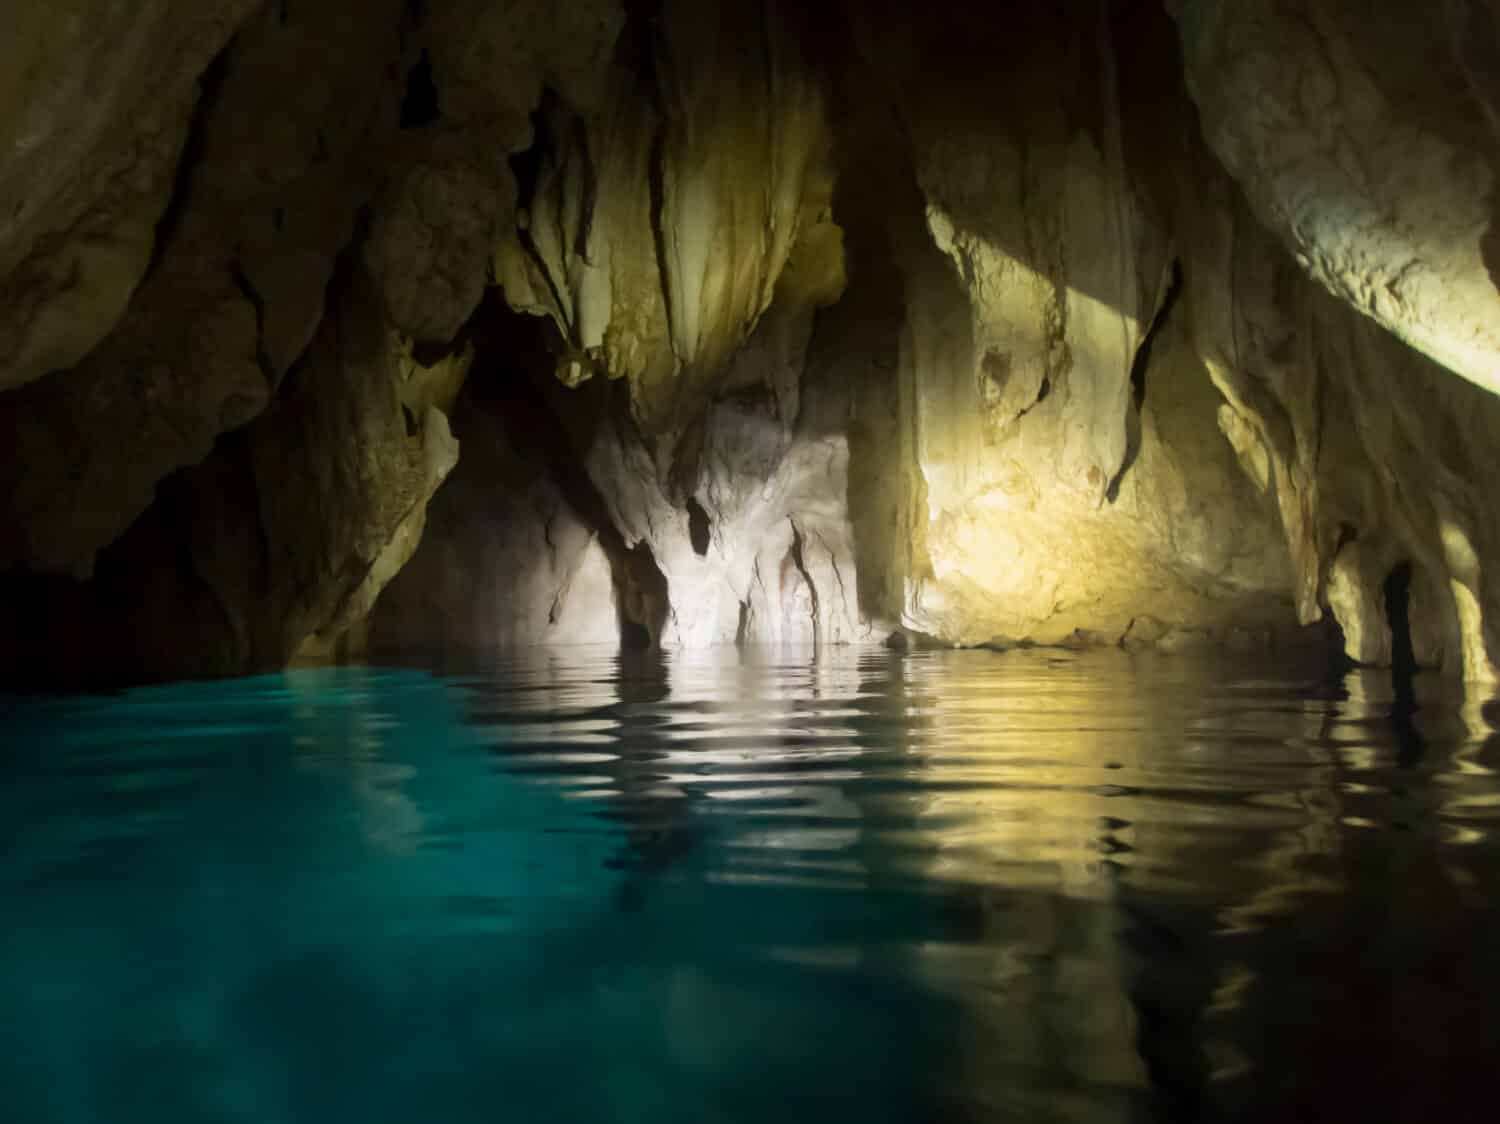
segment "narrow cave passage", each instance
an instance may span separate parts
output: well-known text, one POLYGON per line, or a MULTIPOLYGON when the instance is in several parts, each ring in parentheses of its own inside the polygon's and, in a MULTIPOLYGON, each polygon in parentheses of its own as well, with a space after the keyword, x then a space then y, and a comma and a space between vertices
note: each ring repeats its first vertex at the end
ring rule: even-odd
POLYGON ((686 502, 686 506, 689 519, 689 534, 692 547, 696 554, 701 557, 707 555, 711 540, 712 527, 710 516, 695 497, 689 497, 686 502))
POLYGON ((417 63, 413 65, 409 73, 400 111, 400 128, 407 130, 422 128, 437 122, 441 116, 438 88, 435 84, 429 50, 424 49, 417 63))
POLYGON ((1414 682, 1418 671, 1411 628, 1410 611, 1413 568, 1410 562, 1402 561, 1393 568, 1383 584, 1383 603, 1392 641, 1391 668, 1393 696, 1390 718, 1396 737, 1398 751, 1397 760, 1401 767, 1410 768, 1420 760, 1426 751, 1426 741, 1416 724, 1416 716, 1419 709, 1414 682))
POLYGON ((491 289, 462 337, 475 347, 475 362, 468 381, 468 403, 500 419, 517 453, 544 467, 576 517, 594 532, 610 563, 622 648, 635 652, 659 646, 670 608, 668 584, 647 542, 628 543, 616 524, 603 495, 588 473, 587 454, 595 429, 617 407, 616 386, 599 382, 569 390, 554 379, 557 334, 550 321, 512 311, 497 290, 491 289))
POLYGON ((1409 562, 1403 561, 1391 569, 1382 587, 1384 610, 1392 641, 1391 663, 1393 676, 1398 684, 1403 680, 1408 680, 1418 671, 1411 629, 1410 606, 1413 569, 1409 562))

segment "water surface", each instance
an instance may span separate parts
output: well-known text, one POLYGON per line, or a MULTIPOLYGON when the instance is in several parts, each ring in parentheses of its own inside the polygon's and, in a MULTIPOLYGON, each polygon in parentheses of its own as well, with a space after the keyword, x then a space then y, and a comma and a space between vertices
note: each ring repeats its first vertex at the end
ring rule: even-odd
POLYGON ((1106 654, 829 652, 820 657, 616 657, 583 651, 503 662, 461 674, 347 668, 84 697, 0 698, 0 1120, 17 1124, 217 1122, 587 1122, 1367 1119, 1380 1121, 1490 1119, 1500 991, 1500 790, 1494 709, 1451 685, 1418 680, 1415 715, 1382 676, 1106 654))

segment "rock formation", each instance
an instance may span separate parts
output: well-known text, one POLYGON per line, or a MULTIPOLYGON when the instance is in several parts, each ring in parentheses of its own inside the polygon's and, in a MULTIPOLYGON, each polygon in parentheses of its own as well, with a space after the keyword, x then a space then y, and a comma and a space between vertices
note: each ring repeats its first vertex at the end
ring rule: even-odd
POLYGON ((1187 77, 1202 113, 1205 138, 1243 188, 1252 207, 1313 279, 1448 369, 1491 391, 1500 391, 1500 294, 1494 285, 1494 159, 1500 110, 1500 31, 1495 9, 1483 0, 1449 0, 1432 6, 1329 0, 1290 4, 1269 0, 1179 0, 1172 4, 1182 35, 1187 77))
POLYGON ((231 2, 22 1, 0 62, 0 550, 0 670, 50 681, 235 673, 368 651, 579 643, 682 647, 907 640, 987 645, 1262 646, 1316 638, 1332 619, 1350 658, 1376 665, 1406 658, 1480 679, 1494 675, 1500 551, 1486 438, 1500 423, 1491 190, 1500 106, 1496 21, 1479 0, 1451 0, 1434 19, 1348 2, 1097 0, 799 5, 786 0, 231 2))

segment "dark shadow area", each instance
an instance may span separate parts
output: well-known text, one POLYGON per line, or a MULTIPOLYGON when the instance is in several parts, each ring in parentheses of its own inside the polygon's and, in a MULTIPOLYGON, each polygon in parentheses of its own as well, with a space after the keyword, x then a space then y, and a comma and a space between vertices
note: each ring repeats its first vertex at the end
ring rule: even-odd
POLYGON ((1176 259, 1172 264, 1169 284, 1160 304, 1135 354, 1130 371, 1130 383, 1132 391, 1132 403, 1126 417, 1127 435, 1126 450, 1120 467, 1106 489, 1106 500, 1112 504, 1116 502, 1125 476, 1134 465, 1140 454, 1142 439, 1142 413, 1146 398, 1147 380, 1153 349, 1158 337, 1167 325, 1182 293, 1184 276, 1181 261, 1176 259))
POLYGON ((646 626, 634 620, 626 618, 622 610, 620 622, 621 644, 622 650, 628 652, 645 652, 651 650, 653 643, 651 634, 646 626))
POLYGON ((177 172, 166 207, 157 223, 151 256, 141 280, 141 285, 154 276, 175 240, 191 193, 195 175, 202 164, 208 141, 208 127, 221 100, 235 43, 233 37, 210 62, 199 80, 200 93, 192 117, 187 138, 177 164, 177 172))
POLYGON ((435 123, 441 116, 438 91, 434 79, 429 52, 424 49, 419 60, 408 73, 407 83, 400 111, 400 127, 404 130, 421 128, 435 123))
POLYGON ((1403 768, 1415 765, 1424 752, 1425 742, 1416 724, 1418 706, 1415 689, 1415 680, 1418 670, 1410 624, 1410 597, 1413 570, 1410 563, 1403 561, 1393 568, 1383 585, 1383 602, 1392 640, 1391 670, 1393 694, 1391 720, 1398 740, 1398 762, 1403 768))
POLYGON ((691 545, 698 556, 706 556, 711 540, 711 520, 707 513, 695 497, 689 497, 686 503, 689 520, 689 534, 691 545))
POLYGON ((1136 1044, 1149 1081, 1152 1120, 1181 1124, 1203 1120, 1211 1082, 1210 1062, 1203 1049, 1207 1009, 1213 998, 1213 963, 1185 935, 1202 923, 1193 913, 1132 892, 1127 881, 1121 881, 1119 939, 1131 969, 1128 994, 1136 1017, 1136 1044))
POLYGON ((1417 671, 1410 620, 1410 600, 1413 571, 1410 562, 1401 562, 1393 568, 1383 585, 1383 599, 1386 616, 1392 639, 1392 667, 1393 679, 1399 691, 1404 680, 1409 691, 1411 678, 1417 671))
POLYGON ((394 393, 370 376, 383 327, 365 274, 356 266, 363 243, 363 226, 339 257, 326 289, 327 313, 311 345, 285 376, 270 407, 250 424, 221 434, 201 462, 170 472, 158 483, 153 501, 120 536, 97 553, 87 579, 26 573, 0 573, 0 621, 14 624, 15 630, 0 636, 0 665, 9 680, 53 687, 113 687, 159 681, 221 678, 281 669, 291 659, 309 624, 329 609, 316 601, 326 557, 346 550, 354 525, 370 513, 357 510, 331 520, 318 489, 269 486, 269 465, 287 481, 319 480, 328 493, 345 499, 367 495, 349 470, 349 461, 328 457, 328 450, 368 449, 405 423, 394 393), (369 431, 354 424, 361 416, 379 423, 369 431))

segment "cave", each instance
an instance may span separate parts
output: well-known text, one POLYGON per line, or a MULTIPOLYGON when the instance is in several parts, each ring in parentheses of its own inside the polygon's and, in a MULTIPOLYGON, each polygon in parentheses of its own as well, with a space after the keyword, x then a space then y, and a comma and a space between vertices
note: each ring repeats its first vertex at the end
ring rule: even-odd
MULTIPOLYGON (((1492 677, 1486 440, 1497 411, 1470 323, 1490 286, 1406 233, 1412 252, 1453 278, 1451 339, 1436 311, 1407 325, 1362 302, 1371 286, 1314 270, 1347 236, 1322 220, 1340 201, 1339 168, 1309 157, 1308 186, 1292 198, 1259 173, 1249 129, 1204 75, 1239 25, 1148 3, 1013 6, 1003 52, 979 6, 947 0, 927 15, 826 6, 804 13, 738 0, 698 18, 672 5, 603 6, 576 28, 449 4, 398 6, 349 37, 336 7, 225 5, 174 69, 144 44, 79 133, 7 171, 9 306, 1 372, 0 668, 42 687, 244 674, 413 647, 508 650, 629 638, 673 650, 879 643, 896 634, 960 648, 1058 645, 1284 651, 1327 644, 1322 618, 1354 599, 1370 628, 1339 619, 1351 659, 1389 663, 1378 637, 1378 579, 1342 573, 1346 530, 1422 559, 1440 593, 1419 602, 1427 661, 1468 682, 1492 677), (121 197, 110 170, 135 151, 120 119, 167 96, 156 151, 121 197), (112 593, 122 567, 150 573, 133 592, 112 593), (808 563, 780 576, 796 541, 808 563), (315 82, 298 64, 326 59, 315 82)), ((13 128, 65 128, 68 71, 14 100, 13 128)), ((1413 108, 1409 128, 1458 153, 1486 104, 1480 91, 1436 119, 1413 108)), ((1354 56, 1390 64, 1399 42, 1339 24, 1354 56)), ((1339 113, 1368 115, 1408 89, 1402 69, 1339 113)), ((1282 90, 1257 54, 1226 72, 1247 89, 1282 90)), ((1433 285, 1404 269, 1390 290, 1417 313, 1433 285)), ((25 45, 44 68, 45 36, 25 45)))
POLYGON ((0 45, 0 701, 8 726, 5 880, 40 919, 5 946, 0 979, 40 1032, 0 1031, 16 1120, 257 1118, 324 1119, 404 1105, 458 1121, 505 1092, 537 1119, 773 1119, 778 1088, 799 1105, 855 1088, 838 1119, 1046 1119, 1069 1096, 1102 1118, 1239 1119, 1369 1112, 1388 1120, 1458 1114, 1500 1035, 1460 992, 1500 981, 1484 949, 1500 867, 1486 747, 1500 674, 1499 241, 1500 13, 1480 0, 1423 10, 1394 0, 930 0, 576 0, 13 0, 0 45), (99 950, 113 932, 161 970, 141 1007, 122 996, 99 950), (1322 1084, 1306 1070, 1317 1036, 1293 1015, 1304 992, 1330 1034, 1322 1084), (321 1081, 288 1026, 297 1016, 338 1050, 321 1081), (394 1044, 404 1018, 454 1027, 452 1067, 428 1037, 394 1044), (596 972, 661 1022, 616 1010, 565 967, 596 972), (280 900, 296 924, 271 934, 259 912, 280 900), (503 1028, 521 1003, 536 1033, 503 1028))
POLYGON ((1393 676, 1399 678, 1412 676, 1418 667, 1412 635, 1411 616, 1412 565, 1408 562, 1402 562, 1393 567, 1382 586, 1383 600, 1387 623, 1392 639, 1391 665, 1393 676))
POLYGON ((695 497, 689 497, 686 504, 689 521, 688 529, 690 542, 694 551, 698 556, 703 557, 707 555, 711 541, 712 527, 711 519, 705 510, 695 497))

